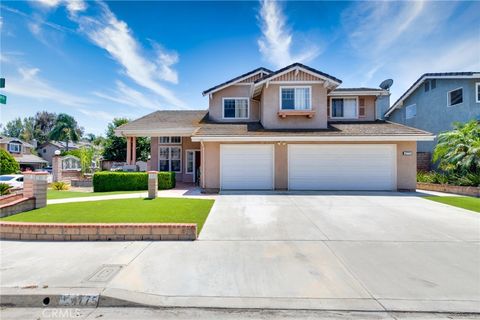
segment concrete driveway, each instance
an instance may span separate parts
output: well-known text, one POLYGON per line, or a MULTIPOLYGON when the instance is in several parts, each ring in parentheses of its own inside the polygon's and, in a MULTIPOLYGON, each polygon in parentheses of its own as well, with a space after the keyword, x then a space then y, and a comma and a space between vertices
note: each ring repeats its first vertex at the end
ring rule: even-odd
POLYGON ((101 287, 102 295, 115 301, 161 306, 351 310, 384 311, 480 312, 480 215, 420 198, 417 194, 396 193, 288 194, 245 195, 235 194, 219 196, 197 242, 88 243, 44 243, 6 242, 2 244, 1 279, 2 289, 38 283, 60 288, 101 287), (120 270, 111 280, 93 283, 86 280, 104 265, 118 265, 120 270))

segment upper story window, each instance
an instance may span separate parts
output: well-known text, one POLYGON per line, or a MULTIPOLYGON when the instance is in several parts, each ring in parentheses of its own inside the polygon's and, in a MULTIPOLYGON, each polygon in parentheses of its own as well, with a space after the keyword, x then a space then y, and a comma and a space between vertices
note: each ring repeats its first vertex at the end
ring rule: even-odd
POLYGON ((337 118, 354 119, 358 118, 358 104, 356 98, 331 98, 331 118, 337 118))
POLYGON ((463 88, 459 88, 448 92, 447 95, 448 102, 448 106, 454 106, 463 103, 463 88))
POLYGON ((162 136, 164 137, 159 137, 159 144, 181 144, 181 137, 179 136, 170 136, 172 137, 166 136, 162 136))
POLYGON ((416 104, 414 104, 412 105, 406 106, 405 111, 406 109, 406 119, 408 119, 412 118, 416 116, 416 104))
POLYGON ((21 151, 21 144, 17 143, 9 143, 8 146, 8 151, 12 153, 20 153, 21 151))
POLYGON ((281 87, 280 89, 281 107, 280 105, 281 110, 311 110, 311 87, 281 87))
POLYGON ((476 90, 476 103, 480 103, 480 82, 479 82, 475 84, 476 90))
POLYGON ((249 119, 249 98, 223 98, 223 119, 249 119))

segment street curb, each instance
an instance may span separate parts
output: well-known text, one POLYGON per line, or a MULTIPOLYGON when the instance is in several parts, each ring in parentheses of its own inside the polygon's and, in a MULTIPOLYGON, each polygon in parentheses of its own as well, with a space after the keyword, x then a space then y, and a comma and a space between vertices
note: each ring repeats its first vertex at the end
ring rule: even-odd
POLYGON ((19 308, 23 307, 27 308, 36 307, 40 307, 76 308, 94 308, 98 307, 98 303, 100 298, 100 294, 103 289, 99 288, 61 288, 49 289, 51 288, 39 289, 3 288, 2 287, 0 297, 0 307, 15 307, 19 308))

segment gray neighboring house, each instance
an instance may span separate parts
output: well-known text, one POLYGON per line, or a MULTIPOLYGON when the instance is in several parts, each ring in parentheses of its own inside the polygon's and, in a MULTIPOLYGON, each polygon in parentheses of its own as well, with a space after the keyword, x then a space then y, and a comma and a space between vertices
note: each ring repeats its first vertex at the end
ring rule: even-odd
MULTIPOLYGON (((465 122, 475 119, 480 120, 480 72, 449 72, 445 73, 427 73, 423 75, 384 113, 387 120, 434 133, 435 135, 453 129, 453 122, 465 122)), ((437 142, 437 138, 433 141, 422 141, 417 144, 418 169, 425 170, 430 170, 430 157, 437 142)))
MULTIPOLYGON (((49 163, 50 167, 52 164, 52 159, 55 153, 55 151, 60 150, 61 152, 66 151, 66 146, 65 142, 61 141, 50 141, 38 147, 37 151, 40 156, 49 163)), ((81 145, 71 142, 69 142, 68 146, 69 150, 73 150, 78 149, 82 146, 81 145)))

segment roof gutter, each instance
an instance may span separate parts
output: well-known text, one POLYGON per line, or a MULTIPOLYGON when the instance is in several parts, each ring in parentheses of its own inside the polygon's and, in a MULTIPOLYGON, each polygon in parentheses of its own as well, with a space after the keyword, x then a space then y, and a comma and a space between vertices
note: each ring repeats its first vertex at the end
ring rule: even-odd
POLYGON ((269 137, 261 136, 202 136, 191 136, 192 142, 276 142, 280 141, 291 142, 332 142, 336 141, 347 142, 363 142, 386 141, 432 141, 435 139, 435 135, 381 135, 373 136, 375 135, 367 136, 267 136, 269 137))

